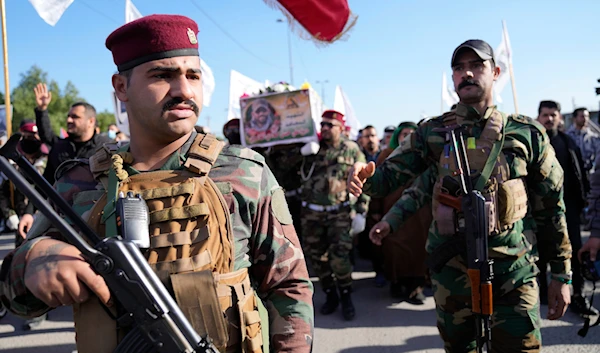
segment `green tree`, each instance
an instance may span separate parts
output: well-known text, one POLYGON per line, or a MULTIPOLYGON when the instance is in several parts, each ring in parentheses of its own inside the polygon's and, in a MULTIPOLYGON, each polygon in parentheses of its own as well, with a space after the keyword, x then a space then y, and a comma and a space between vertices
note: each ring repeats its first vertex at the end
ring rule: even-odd
POLYGON ((25 119, 35 119, 34 110, 36 106, 35 100, 34 87, 39 83, 46 83, 49 89, 52 93, 52 100, 49 105, 48 110, 53 130, 58 134, 61 127, 66 127, 66 116, 71 105, 76 102, 82 100, 77 89, 72 82, 68 81, 62 91, 55 80, 48 80, 48 74, 39 67, 34 65, 26 72, 21 74, 21 79, 18 86, 14 88, 11 94, 11 100, 13 107, 13 117, 12 121, 13 131, 17 130, 21 121, 25 119))
POLYGON ((101 112, 98 112, 96 117, 99 128, 100 126, 100 131, 105 132, 110 124, 115 124, 116 120, 115 115, 107 110, 105 110, 101 112))

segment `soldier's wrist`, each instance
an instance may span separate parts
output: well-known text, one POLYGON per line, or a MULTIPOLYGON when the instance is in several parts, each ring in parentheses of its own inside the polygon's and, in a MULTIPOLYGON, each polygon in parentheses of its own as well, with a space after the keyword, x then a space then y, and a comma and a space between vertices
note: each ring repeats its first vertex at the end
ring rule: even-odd
POLYGON ((551 275, 551 279, 562 283, 567 285, 572 284, 573 275, 572 271, 568 271, 567 273, 562 273, 558 274, 552 273, 551 275))

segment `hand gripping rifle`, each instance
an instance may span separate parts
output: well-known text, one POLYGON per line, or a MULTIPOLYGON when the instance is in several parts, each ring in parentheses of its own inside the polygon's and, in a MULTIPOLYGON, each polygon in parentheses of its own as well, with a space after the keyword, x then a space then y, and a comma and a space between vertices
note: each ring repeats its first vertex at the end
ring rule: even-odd
POLYGON ((462 192, 460 205, 464 218, 464 230, 467 248, 467 271, 472 290, 472 310, 476 317, 477 347, 477 352, 483 352, 483 347, 486 346, 488 353, 491 349, 491 332, 490 321, 493 310, 492 280, 493 276, 493 260, 489 260, 488 253, 489 222, 486 210, 485 199, 479 190, 474 190, 467 153, 464 141, 462 127, 448 130, 456 160, 456 174, 460 179, 460 188, 462 192))
MULTIPOLYGON (((103 277, 115 301, 125 313, 116 319, 120 325, 133 327, 116 348, 115 352, 120 353, 141 352, 180 353, 219 353, 207 337, 203 338, 195 331, 165 287, 150 267, 135 243, 129 239, 140 239, 139 234, 135 234, 131 237, 127 233, 117 237, 101 239, 87 224, 17 150, 20 134, 14 134, 0 150, 0 169, 59 230, 66 239, 80 251, 85 259, 99 275, 103 277), (26 176, 56 205, 59 210, 79 228, 85 239, 57 213, 15 168, 7 160, 12 159, 26 176), (88 243, 96 245, 91 247, 88 243)), ((136 227, 139 232, 148 232, 148 227, 136 227)), ((127 211, 119 215, 123 221, 128 217, 127 211)))

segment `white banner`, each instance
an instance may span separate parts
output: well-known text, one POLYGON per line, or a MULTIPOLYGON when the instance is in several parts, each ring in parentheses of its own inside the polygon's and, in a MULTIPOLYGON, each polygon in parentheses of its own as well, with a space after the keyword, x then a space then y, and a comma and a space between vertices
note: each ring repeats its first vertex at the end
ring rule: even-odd
POLYGON ((500 69, 500 74, 494 85, 494 93, 497 103, 502 103, 501 93, 509 81, 510 80, 509 67, 512 63, 512 52, 509 39, 508 34, 506 27, 503 27, 503 31, 502 42, 497 48, 495 52, 495 63, 500 69))
POLYGON ((63 14, 73 1, 74 0, 29 0, 41 18, 47 23, 52 26, 55 26, 63 14))
POLYGON ((447 77, 445 72, 443 72, 442 81, 442 99, 444 103, 448 106, 448 108, 452 107, 453 105, 459 102, 459 98, 457 94, 454 89, 455 88, 450 88, 450 86, 448 86, 447 77))
POLYGON ((215 89, 215 79, 212 70, 206 63, 206 62, 201 59, 200 63, 201 63, 202 78, 203 96, 203 105, 207 107, 210 105, 211 99, 215 89))
POLYGON ((132 2, 131 0, 126 0, 125 9, 125 22, 128 23, 137 19, 143 17, 142 15, 132 2))
POLYGON ((260 82, 254 80, 234 70, 231 70, 230 77, 229 104, 228 114, 227 119, 228 121, 235 118, 241 118, 240 103, 240 98, 245 94, 251 95, 258 92, 263 86, 260 82))
POLYGON ((336 86, 333 109, 343 114, 345 119, 345 125, 351 127, 350 134, 351 139, 355 140, 358 135, 358 132, 362 127, 356 116, 354 110, 350 101, 343 91, 340 85, 336 86))

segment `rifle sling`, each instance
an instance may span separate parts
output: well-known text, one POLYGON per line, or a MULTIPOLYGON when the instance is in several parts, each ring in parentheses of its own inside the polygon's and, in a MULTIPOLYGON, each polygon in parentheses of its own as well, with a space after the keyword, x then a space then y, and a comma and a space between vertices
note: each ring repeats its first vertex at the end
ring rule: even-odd
POLYGON ((501 135, 501 139, 496 141, 493 145, 489 156, 483 169, 478 179, 474 188, 475 190, 482 191, 485 185, 489 179, 497 161, 497 159, 502 149, 505 139, 505 129, 507 122, 507 118, 504 114, 500 113, 498 114, 502 114, 503 124, 501 135))

